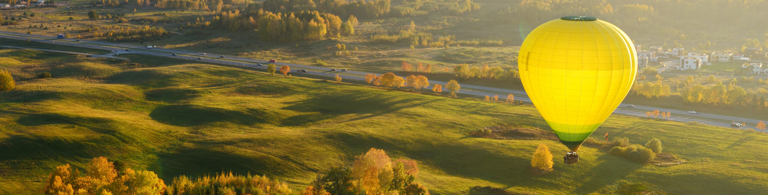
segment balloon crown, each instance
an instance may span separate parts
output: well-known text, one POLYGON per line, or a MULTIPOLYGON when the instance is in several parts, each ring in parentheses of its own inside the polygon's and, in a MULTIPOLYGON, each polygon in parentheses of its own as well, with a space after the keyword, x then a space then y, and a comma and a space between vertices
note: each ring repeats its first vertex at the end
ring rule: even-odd
POLYGON ((596 21, 597 19, 596 17, 586 16, 565 16, 560 18, 563 20, 578 21, 596 21))

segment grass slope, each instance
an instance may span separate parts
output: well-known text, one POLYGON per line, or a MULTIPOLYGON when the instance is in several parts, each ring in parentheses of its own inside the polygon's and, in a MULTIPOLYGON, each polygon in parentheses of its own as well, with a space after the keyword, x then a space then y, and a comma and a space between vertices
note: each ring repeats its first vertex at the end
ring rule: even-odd
MULTIPOLYGON (((28 63, 7 67, 18 74, 34 75, 31 71, 51 71, 54 79, 21 79, 16 90, 0 94, 0 194, 37 194, 48 174, 57 165, 69 163, 82 169, 90 158, 102 156, 125 162, 130 167, 155 171, 167 182, 181 174, 196 176, 226 171, 269 175, 288 182, 297 190, 302 189, 314 178, 314 174, 330 166, 342 164, 373 147, 383 149, 394 158, 407 158, 418 160, 421 173, 417 181, 427 186, 432 194, 464 194, 473 186, 489 186, 517 191, 531 191, 546 194, 573 194, 606 193, 620 180, 651 183, 666 191, 681 194, 760 194, 768 187, 768 157, 765 153, 768 136, 756 132, 664 121, 656 121, 623 116, 612 116, 594 133, 598 139, 607 131, 612 137, 623 136, 641 144, 655 137, 662 140, 665 151, 678 155, 691 163, 672 167, 645 166, 586 147, 580 150, 582 160, 577 164, 564 166, 558 158, 568 150, 558 142, 546 140, 499 140, 469 137, 472 130, 491 125, 516 123, 531 127, 548 128, 533 106, 515 106, 464 99, 383 90, 366 86, 333 83, 322 80, 270 76, 263 72, 141 56, 127 56, 140 65, 110 60, 96 60, 41 52, 35 55, 50 63, 28 63), (554 171, 544 175, 529 174, 531 156, 538 144, 548 144, 555 157, 554 171), (55 73, 57 69, 77 70, 77 66, 98 67, 107 70, 93 75, 55 73), (58 63, 48 61, 45 57, 60 58, 58 63)), ((20 51, 3 51, 0 57, 11 57, 7 53, 20 51)))

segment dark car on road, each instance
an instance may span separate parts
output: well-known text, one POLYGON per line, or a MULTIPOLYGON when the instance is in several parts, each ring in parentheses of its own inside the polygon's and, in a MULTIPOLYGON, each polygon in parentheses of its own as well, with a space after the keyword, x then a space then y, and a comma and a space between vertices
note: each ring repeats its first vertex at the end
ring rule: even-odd
POLYGON ((346 69, 341 69, 342 72, 346 72, 348 70, 346 69))
POLYGON ((301 69, 301 73, 302 72, 306 73, 308 71, 305 69, 301 69))
POLYGON ((177 56, 177 54, 175 53, 173 53, 172 56, 177 56))
POLYGON ((330 69, 330 71, 336 71, 336 69, 330 69))
POLYGON ((259 63, 257 63, 257 66, 263 66, 263 64, 259 63))

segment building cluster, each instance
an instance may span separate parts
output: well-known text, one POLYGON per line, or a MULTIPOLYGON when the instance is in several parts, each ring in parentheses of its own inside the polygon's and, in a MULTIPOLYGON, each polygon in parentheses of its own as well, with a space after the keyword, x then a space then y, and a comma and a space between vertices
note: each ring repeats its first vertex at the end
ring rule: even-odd
POLYGON ((45 5, 45 1, 43 0, 32 0, 28 2, 26 1, 21 1, 17 3, 13 4, 7 3, 0 3, 0 9, 14 9, 25 8, 28 6, 26 5, 33 6, 41 6, 45 5))
POLYGON ((643 68, 649 65, 649 63, 661 63, 663 67, 659 69, 659 73, 668 70, 698 70, 704 65, 712 65, 713 62, 730 62, 737 61, 745 62, 744 68, 752 68, 752 73, 757 74, 768 74, 768 67, 762 69, 762 63, 751 61, 754 59, 768 58, 766 54, 759 48, 746 48, 743 54, 739 54, 725 51, 716 51, 709 54, 697 52, 686 52, 684 48, 674 48, 665 50, 660 46, 652 46, 647 50, 643 50, 641 45, 634 45, 637 52, 638 68, 643 68))

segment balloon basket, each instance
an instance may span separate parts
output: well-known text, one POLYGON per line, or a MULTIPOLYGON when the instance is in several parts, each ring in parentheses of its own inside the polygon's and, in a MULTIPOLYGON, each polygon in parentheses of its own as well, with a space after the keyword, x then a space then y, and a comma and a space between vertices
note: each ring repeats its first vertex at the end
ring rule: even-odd
POLYGON ((572 151, 571 151, 567 153, 564 158, 564 163, 567 164, 573 164, 579 161, 579 156, 576 152, 572 151))

